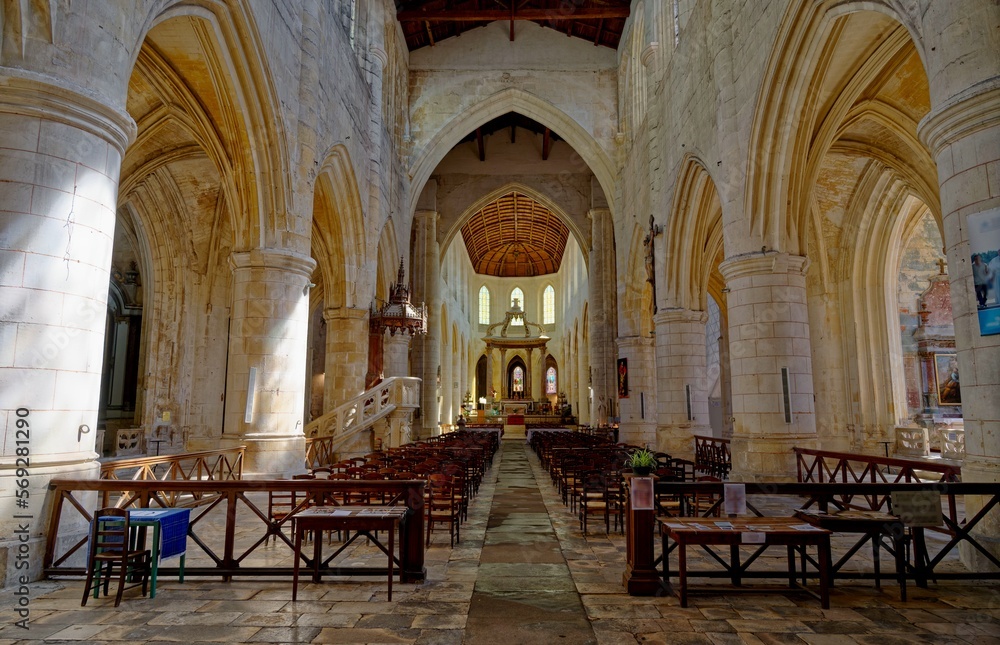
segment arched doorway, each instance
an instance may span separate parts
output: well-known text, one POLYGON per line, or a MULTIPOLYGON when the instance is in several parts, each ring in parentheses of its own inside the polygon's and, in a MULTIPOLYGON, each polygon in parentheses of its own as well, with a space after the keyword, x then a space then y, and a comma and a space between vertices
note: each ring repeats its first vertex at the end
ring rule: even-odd
POLYGON ((528 398, 526 386, 527 380, 527 369, 523 360, 518 355, 509 361, 506 372, 507 393, 509 398, 516 399, 523 399, 528 398))

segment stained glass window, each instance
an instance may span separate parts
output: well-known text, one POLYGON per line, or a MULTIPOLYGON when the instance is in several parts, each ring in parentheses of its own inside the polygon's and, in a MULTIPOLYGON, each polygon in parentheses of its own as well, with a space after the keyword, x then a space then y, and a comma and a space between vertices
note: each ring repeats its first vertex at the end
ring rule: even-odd
POLYGON ((488 325, 490 322, 490 293, 485 285, 481 287, 479 294, 479 324, 484 325, 488 325))
POLYGON ((519 366, 514 368, 512 376, 513 383, 512 388, 514 392, 524 392, 524 370, 519 366))
POLYGON ((555 297, 554 288, 550 285, 545 288, 543 295, 543 324, 550 325, 555 324, 555 297))
POLYGON ((546 394, 557 394, 556 373, 556 369, 553 367, 551 367, 546 370, 546 394))

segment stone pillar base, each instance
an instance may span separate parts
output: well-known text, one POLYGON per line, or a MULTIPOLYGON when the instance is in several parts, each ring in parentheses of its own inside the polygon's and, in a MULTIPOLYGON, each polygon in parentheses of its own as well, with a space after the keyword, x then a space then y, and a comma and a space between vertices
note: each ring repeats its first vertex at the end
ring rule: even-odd
POLYGON ((225 448, 245 445, 243 479, 265 479, 288 478, 293 475, 305 472, 305 436, 300 433, 291 435, 259 434, 254 433, 222 440, 221 447, 225 448))
POLYGON ((734 435, 731 443, 732 469, 728 478, 732 481, 757 482, 797 482, 797 463, 792 447, 815 448, 817 435, 811 433, 780 436, 734 435))
POLYGON ((666 452, 673 457, 694 460, 695 445, 693 435, 697 434, 710 436, 712 432, 711 427, 689 424, 681 424, 677 425, 657 425, 656 430, 656 449, 661 452, 666 452))
POLYGON ((648 446, 655 451, 657 444, 657 428, 654 424, 648 423, 621 423, 619 427, 619 442, 643 446, 648 446))
MULTIPOLYGON (((93 480, 99 478, 100 466, 93 452, 82 451, 60 455, 32 454, 28 492, 28 505, 25 509, 18 506, 14 494, 16 476, 14 470, 7 468, 14 463, 0 465, 0 481, 4 481, 4 489, 0 496, 0 508, 3 514, 0 518, 0 563, 6 563, 0 578, 0 587, 7 589, 18 588, 20 576, 25 575, 31 580, 41 579, 49 508, 53 501, 47 498, 49 480, 54 478, 93 480), (66 463, 57 463, 54 459, 66 459, 66 463)), ((63 514, 65 518, 60 525, 58 551, 61 555, 89 533, 89 524, 66 502, 63 514)), ((99 499, 96 492, 78 491, 74 496, 88 512, 99 507, 99 499)), ((81 549, 70 563, 85 566, 86 549, 81 549)))

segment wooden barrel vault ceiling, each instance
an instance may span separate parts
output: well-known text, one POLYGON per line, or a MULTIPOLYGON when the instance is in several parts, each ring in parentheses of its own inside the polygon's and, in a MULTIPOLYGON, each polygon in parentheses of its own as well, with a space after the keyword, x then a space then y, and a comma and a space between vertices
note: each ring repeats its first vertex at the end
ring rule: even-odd
POLYGON ((559 269, 569 233, 568 228, 558 216, 530 197, 516 192, 511 192, 489 203, 473 215, 462 227, 461 233, 475 271, 480 274, 502 277, 529 277, 555 273, 559 269))
POLYGON ((425 47, 495 21, 510 21, 510 41, 516 41, 515 22, 528 20, 571 36, 588 40, 596 46, 604 46, 617 49, 630 8, 631 0, 493 0, 396 0, 397 15, 410 51, 425 47))

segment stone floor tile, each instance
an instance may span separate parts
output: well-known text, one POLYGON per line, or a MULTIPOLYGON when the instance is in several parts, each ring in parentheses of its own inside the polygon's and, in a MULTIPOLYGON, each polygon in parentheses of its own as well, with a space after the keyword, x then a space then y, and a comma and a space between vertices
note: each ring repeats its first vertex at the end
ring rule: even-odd
POLYGON ((802 622, 784 619, 760 620, 731 619, 728 621, 737 632, 770 633, 792 633, 807 632, 811 631, 802 622))
POLYGON ((207 611, 186 613, 164 612, 158 613, 155 617, 145 623, 151 625, 228 625, 245 614, 238 611, 207 611))
POLYGON ((295 617, 295 625, 306 627, 321 627, 344 628, 353 627, 362 617, 361 613, 356 614, 346 613, 337 613, 327 612, 329 613, 311 614, 313 613, 302 614, 295 617))
POLYGON ((246 642, 256 643, 260 642, 267 643, 309 643, 313 641, 321 631, 321 628, 317 627, 291 626, 293 627, 263 627, 246 642))
POLYGON ((109 627, 105 625, 93 624, 80 624, 65 627, 61 630, 52 634, 45 641, 63 640, 61 641, 86 641, 99 640, 94 637, 109 627))
POLYGON ((294 625, 297 618, 296 614, 289 612, 282 612, 284 613, 242 614, 235 622, 236 625, 267 627, 288 627, 294 625))
POLYGON ((403 633, 398 633, 391 630, 377 629, 331 628, 325 628, 310 642, 314 643, 357 644, 407 644, 414 643, 421 634, 413 629, 403 633))

